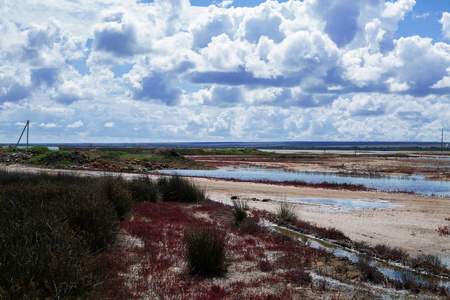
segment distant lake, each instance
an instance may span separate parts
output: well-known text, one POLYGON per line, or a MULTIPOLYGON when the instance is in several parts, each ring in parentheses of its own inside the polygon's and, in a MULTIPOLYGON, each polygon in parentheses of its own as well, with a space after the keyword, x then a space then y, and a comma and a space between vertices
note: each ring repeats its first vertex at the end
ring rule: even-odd
POLYGON ((406 176, 390 176, 376 177, 348 176, 322 172, 318 173, 314 172, 274 170, 252 168, 248 168, 230 169, 226 168, 214 170, 162 170, 157 172, 165 174, 178 174, 184 176, 192 176, 249 180, 264 180, 276 182, 291 181, 303 181, 309 183, 319 183, 326 182, 342 184, 342 183, 353 184, 361 184, 369 188, 386 191, 403 191, 412 192, 425 195, 433 195, 450 197, 450 181, 427 180, 422 176, 418 175, 406 176))

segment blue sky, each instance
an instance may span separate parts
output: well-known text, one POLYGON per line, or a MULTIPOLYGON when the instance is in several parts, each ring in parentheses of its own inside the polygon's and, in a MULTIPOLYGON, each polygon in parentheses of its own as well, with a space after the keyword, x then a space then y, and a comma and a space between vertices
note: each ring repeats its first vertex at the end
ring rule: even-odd
POLYGON ((450 0, 362 0, 358 1, 340 0, 269 1, 251 0, 208 1, 204 0, 167 0, 147 1, 125 0, 38 0, 34 1, 2 1, 0 8, 0 143, 15 143, 27 119, 31 122, 31 142, 71 143, 76 142, 253 141, 291 140, 376 141, 440 141, 441 127, 450 132, 450 0))

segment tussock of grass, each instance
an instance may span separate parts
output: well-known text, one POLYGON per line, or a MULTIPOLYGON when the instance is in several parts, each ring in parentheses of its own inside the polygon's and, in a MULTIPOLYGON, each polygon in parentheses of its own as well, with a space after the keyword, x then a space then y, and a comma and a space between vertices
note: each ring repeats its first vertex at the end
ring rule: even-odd
POLYGON ((242 200, 237 199, 233 199, 232 201, 233 205, 233 209, 232 211, 234 218, 236 224, 239 224, 247 218, 247 211, 246 213, 247 207, 246 202, 242 200))
POLYGON ((222 276, 228 271, 228 264, 226 256, 226 251, 227 237, 226 233, 219 230, 213 227, 207 227, 205 228, 194 228, 184 233, 184 239, 185 253, 188 264, 189 273, 204 276, 222 276))
POLYGON ((167 177, 163 177, 158 180, 158 186, 160 193, 162 202, 172 202, 195 203, 204 199, 205 195, 204 190, 200 188, 186 179, 178 175, 167 177))
POLYGON ((279 204, 277 209, 278 217, 281 220, 285 222, 290 222, 298 220, 296 208, 290 203, 284 201, 279 204))
POLYGON ((118 217, 122 220, 131 212, 133 201, 131 192, 127 189, 127 184, 122 177, 107 176, 99 179, 99 187, 109 201, 113 204, 118 217))
POLYGON ((127 182, 127 186, 131 193, 133 198, 134 202, 140 203, 145 202, 150 202, 155 203, 158 199, 158 188, 155 182, 154 182, 147 177, 138 177, 140 178, 133 179, 127 182))

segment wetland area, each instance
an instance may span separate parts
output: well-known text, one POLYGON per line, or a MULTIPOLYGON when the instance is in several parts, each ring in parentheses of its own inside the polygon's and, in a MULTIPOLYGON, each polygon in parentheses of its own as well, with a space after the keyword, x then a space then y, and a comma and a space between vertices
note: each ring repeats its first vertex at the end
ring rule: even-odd
MULTIPOLYGON (((414 283, 433 284, 449 289, 450 245, 450 235, 444 232, 450 225, 450 162, 448 154, 417 152, 385 152, 361 153, 321 151, 262 151, 254 149, 138 149, 65 149, 48 153, 14 152, 3 149, 1 156, 2 168, 11 172, 38 172, 79 174, 89 176, 119 175, 126 179, 138 178, 145 176, 153 180, 175 174, 185 177, 204 190, 207 197, 214 201, 232 205, 233 200, 243 201, 248 209, 275 215, 281 203, 288 203, 301 221, 318 228, 335 229, 347 236, 345 241, 292 225, 276 224, 268 217, 266 225, 311 247, 332 252, 339 261, 332 263, 351 270, 357 264, 361 256, 368 257, 371 266, 375 266, 384 276, 398 282, 409 281, 414 283), (423 266, 415 266, 417 257, 433 257, 439 259, 442 267, 439 271, 433 271, 423 266), (377 250, 381 245, 402 251, 407 254, 407 258, 396 258, 384 257, 377 250)), ((345 276, 336 271, 322 272, 316 268, 310 271, 316 283, 324 281, 328 283, 328 292, 323 296, 336 299, 373 297, 406 299, 420 295, 432 298, 448 297, 448 290, 438 295, 421 289, 411 292, 407 292, 392 288, 392 284, 361 284, 357 277, 345 276)), ((233 276, 245 276, 237 271, 233 276)))

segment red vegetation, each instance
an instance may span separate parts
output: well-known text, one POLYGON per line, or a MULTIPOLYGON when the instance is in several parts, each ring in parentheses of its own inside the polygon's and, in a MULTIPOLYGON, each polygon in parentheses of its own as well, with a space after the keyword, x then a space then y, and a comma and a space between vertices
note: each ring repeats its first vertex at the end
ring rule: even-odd
POLYGON ((439 235, 450 235, 450 225, 445 226, 439 227, 437 231, 438 231, 439 235))
POLYGON ((302 220, 294 220, 290 222, 285 222, 279 219, 277 215, 275 214, 264 211, 265 212, 258 211, 259 214, 263 214, 260 216, 276 224, 301 232, 315 235, 320 237, 338 241, 350 241, 350 239, 341 231, 337 229, 333 228, 327 228, 318 226, 302 220))
POLYGON ((267 180, 247 180, 231 178, 220 178, 205 176, 189 176, 191 177, 198 178, 213 179, 219 181, 240 182, 244 182, 255 183, 276 185, 283 186, 306 187, 320 189, 346 190, 353 191, 376 191, 376 189, 368 188, 363 185, 359 184, 336 183, 328 182, 314 183, 310 183, 303 181, 284 181, 278 182, 267 180))
POLYGON ((170 298, 181 299, 233 299, 237 298, 252 299, 291 299, 300 297, 304 292, 295 288, 295 286, 308 286, 312 281, 307 269, 327 255, 325 252, 304 246, 285 236, 270 233, 256 223, 257 217, 250 218, 249 224, 240 226, 235 225, 230 207, 216 202, 204 201, 199 204, 169 203, 146 203, 136 206, 134 218, 121 222, 122 232, 140 242, 133 244, 129 242, 109 253, 102 255, 98 268, 99 276, 104 277, 103 283, 97 287, 98 293, 114 299, 136 299, 150 297, 162 299, 170 298), (246 275, 237 279, 225 277, 211 279, 190 275, 186 268, 182 238, 186 229, 201 226, 214 226, 228 232, 229 240, 227 246, 231 274, 241 273, 246 275))

